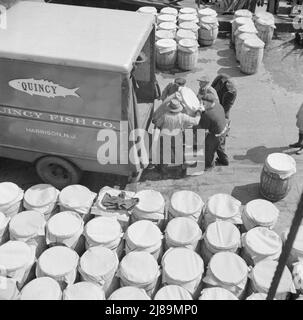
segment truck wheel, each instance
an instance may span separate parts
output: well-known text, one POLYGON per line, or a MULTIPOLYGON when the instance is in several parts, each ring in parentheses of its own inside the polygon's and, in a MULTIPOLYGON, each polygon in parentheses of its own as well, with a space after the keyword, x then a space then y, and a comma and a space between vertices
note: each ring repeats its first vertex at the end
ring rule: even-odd
POLYGON ((82 174, 81 170, 67 160, 58 157, 52 156, 48 156, 39 159, 36 163, 36 170, 38 175, 44 182, 52 185, 59 189, 61 189, 69 185, 74 184, 78 184, 80 180, 82 174))

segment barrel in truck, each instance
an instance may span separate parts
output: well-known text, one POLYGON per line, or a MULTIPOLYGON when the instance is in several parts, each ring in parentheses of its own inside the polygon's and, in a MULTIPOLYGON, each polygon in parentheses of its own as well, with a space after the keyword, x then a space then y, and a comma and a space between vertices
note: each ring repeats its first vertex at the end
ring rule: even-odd
POLYGON ((122 121, 128 125, 128 132, 136 128, 148 129, 156 96, 160 94, 156 84, 155 73, 154 32, 154 17, 134 12, 33 2, 20 2, 7 11, 7 28, 0 28, 0 156, 34 163, 38 174, 42 180, 61 188, 69 184, 78 183, 82 170, 117 174, 131 178, 138 176, 144 165, 131 162, 104 164, 97 159, 101 143, 98 138, 101 129, 109 129, 117 132, 117 159, 123 149, 133 149, 135 143, 125 138, 126 144, 121 142, 120 125, 122 121))

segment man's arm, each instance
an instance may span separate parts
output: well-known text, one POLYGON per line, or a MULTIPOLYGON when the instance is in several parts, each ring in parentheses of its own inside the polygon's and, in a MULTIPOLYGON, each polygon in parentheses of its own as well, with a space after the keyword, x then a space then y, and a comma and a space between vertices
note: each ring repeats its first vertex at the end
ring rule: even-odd
POLYGON ((167 98, 168 94, 169 91, 172 85, 171 83, 167 85, 164 89, 161 96, 161 100, 163 101, 167 98))
POLYGON ((235 101, 237 96, 236 91, 229 91, 225 93, 222 98, 222 105, 224 108, 225 109, 229 110, 231 108, 235 101))

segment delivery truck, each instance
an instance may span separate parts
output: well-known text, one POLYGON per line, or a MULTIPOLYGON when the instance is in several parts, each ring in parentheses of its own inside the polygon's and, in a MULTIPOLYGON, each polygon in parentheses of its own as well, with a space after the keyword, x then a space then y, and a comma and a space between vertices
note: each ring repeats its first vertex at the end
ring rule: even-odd
POLYGON ((137 128, 148 129, 153 111, 155 100, 160 94, 155 75, 155 23, 154 16, 127 11, 33 2, 19 2, 7 11, 6 26, 0 29, 0 129, 0 156, 34 163, 38 174, 43 181, 59 188, 79 182, 82 171, 104 172, 124 176, 130 179, 137 179, 145 166, 141 163, 134 163, 126 160, 125 155, 129 149, 135 150, 137 144, 128 137, 128 133, 137 128), (100 130, 111 130, 117 133, 117 163, 103 163, 98 154, 104 143, 100 137, 100 130), (121 133, 121 122, 126 123, 128 127, 121 133), (122 152, 125 160, 119 161, 122 152))

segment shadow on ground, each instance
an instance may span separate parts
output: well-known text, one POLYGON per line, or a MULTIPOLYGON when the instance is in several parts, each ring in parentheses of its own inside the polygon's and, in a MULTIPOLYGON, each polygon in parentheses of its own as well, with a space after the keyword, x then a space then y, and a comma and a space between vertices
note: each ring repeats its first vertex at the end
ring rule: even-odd
POLYGON ((231 194, 234 198, 238 199, 244 205, 251 201, 255 199, 262 198, 262 197, 259 193, 259 183, 250 183, 252 184, 243 185, 234 187, 231 194))
POLYGON ((249 160, 255 163, 259 164, 263 164, 265 161, 268 155, 272 153, 285 153, 290 155, 295 153, 295 151, 291 151, 289 147, 288 146, 280 147, 276 147, 268 148, 264 146, 258 146, 247 150, 247 151, 245 155, 235 155, 232 157, 236 160, 249 160), (284 151, 289 150, 288 153, 284 151))

